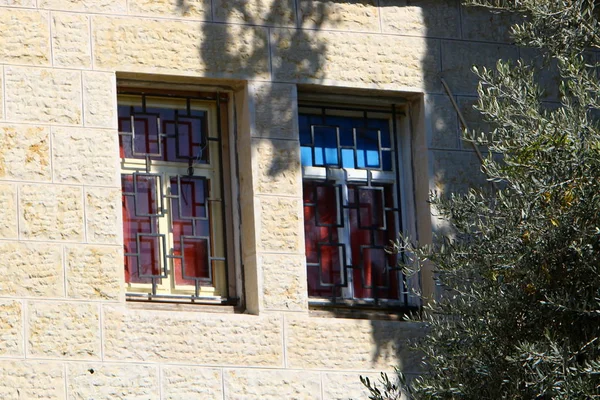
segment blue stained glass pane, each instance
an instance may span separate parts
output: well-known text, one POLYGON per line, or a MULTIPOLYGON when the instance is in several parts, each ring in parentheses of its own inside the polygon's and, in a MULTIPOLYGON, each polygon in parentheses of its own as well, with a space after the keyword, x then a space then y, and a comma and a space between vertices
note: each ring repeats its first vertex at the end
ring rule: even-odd
POLYGON ((357 129, 356 133, 357 143, 357 166, 360 168, 378 168, 381 166, 379 157, 378 130, 372 129, 357 129))
POLYGON ((300 144, 303 145, 310 145, 311 143, 311 134, 310 130, 309 117, 305 115, 299 115, 299 128, 300 144))
POLYGON ((377 129, 381 131, 381 141, 382 147, 387 147, 387 148, 391 147, 390 134, 390 121, 385 119, 369 119, 369 128, 377 129))
POLYGON ((312 149, 309 147, 301 147, 301 160, 302 166, 313 166, 312 153, 312 149))
POLYGON ((382 154, 382 169, 386 171, 391 171, 392 169, 392 159, 391 152, 389 151, 383 151, 382 154))
POLYGON ((345 168, 355 168, 354 155, 354 150, 352 149, 343 149, 341 150, 342 162, 342 167, 345 168))
POLYGON ((328 126, 313 126, 314 134, 315 157, 314 164, 317 166, 326 166, 339 165, 338 153, 337 132, 336 127, 328 126))
POLYGON ((331 125, 338 126, 340 131, 340 146, 354 146, 353 128, 357 123, 357 119, 353 118, 343 117, 333 117, 329 116, 326 120, 326 124, 331 125))

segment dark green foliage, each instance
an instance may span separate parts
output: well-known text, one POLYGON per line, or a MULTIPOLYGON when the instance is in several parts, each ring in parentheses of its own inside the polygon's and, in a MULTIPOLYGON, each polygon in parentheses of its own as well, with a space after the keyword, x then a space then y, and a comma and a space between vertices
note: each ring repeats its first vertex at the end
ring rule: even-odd
MULTIPOLYGON (((441 296, 424 310, 424 318, 430 333, 418 346, 425 355, 426 373, 412 384, 414 399, 581 399, 600 398, 600 131, 598 120, 600 105, 600 85, 595 64, 584 51, 600 46, 597 13, 593 1, 541 0, 478 0, 478 4, 497 6, 526 13, 526 21, 513 29, 518 44, 539 47, 558 64, 561 77, 559 105, 542 103, 542 90, 536 83, 536 70, 522 63, 498 62, 496 70, 474 69, 480 79, 478 109, 494 128, 492 132, 466 134, 470 140, 491 150, 481 169, 498 189, 486 188, 455 196, 432 196, 432 207, 454 227, 452 236, 439 238, 434 246, 415 246, 407 239, 396 244, 396 250, 411 253, 418 269, 423 262, 432 262, 436 267, 441 296)), ((375 394, 370 399, 379 400, 387 398, 375 394)))

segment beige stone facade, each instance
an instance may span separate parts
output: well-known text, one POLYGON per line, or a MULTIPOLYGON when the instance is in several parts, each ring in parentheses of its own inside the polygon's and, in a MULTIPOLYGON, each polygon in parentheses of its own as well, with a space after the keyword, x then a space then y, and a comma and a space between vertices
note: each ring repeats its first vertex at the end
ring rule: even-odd
MULTIPOLYGON (((473 182, 482 183, 473 149, 460 140, 459 122, 440 80, 445 78, 470 121, 477 122, 469 108, 474 101, 476 80, 470 72, 471 64, 493 65, 498 57, 515 58, 520 55, 507 36, 509 17, 463 7, 453 0, 0 0, 0 323, 0 399, 333 399, 366 398, 358 377, 400 366, 409 376, 419 372, 419 358, 409 349, 409 340, 423 333, 419 324, 363 318, 339 318, 310 310, 307 287, 297 109, 299 91, 376 98, 405 97, 402 127, 413 170, 408 170, 411 203, 407 217, 423 243, 431 239, 433 223, 426 200, 429 190, 461 190, 473 182), (116 81, 124 79, 176 87, 209 85, 225 88, 235 106, 236 150, 232 152, 231 225, 235 226, 232 243, 238 307, 134 303, 125 300, 120 169, 117 128, 116 81)), ((431 277, 423 275, 424 291, 431 291, 431 277)))

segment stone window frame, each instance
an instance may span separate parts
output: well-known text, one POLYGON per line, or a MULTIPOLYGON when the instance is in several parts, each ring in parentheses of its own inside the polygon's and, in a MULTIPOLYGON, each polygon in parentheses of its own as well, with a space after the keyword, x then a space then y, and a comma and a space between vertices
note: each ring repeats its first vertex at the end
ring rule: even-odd
MULTIPOLYGON (((232 119, 236 116, 234 89, 228 86, 198 83, 186 84, 168 79, 162 80, 143 80, 136 76, 131 80, 125 73, 125 77, 117 79, 117 97, 125 93, 136 94, 144 93, 151 96, 162 97, 174 96, 179 97, 191 96, 203 100, 215 102, 215 109, 220 108, 225 111, 220 113, 225 126, 220 127, 222 136, 221 153, 221 176, 224 202, 223 213, 222 227, 225 231, 223 242, 224 250, 228 261, 224 268, 225 281, 221 288, 227 294, 216 296, 174 295, 169 293, 155 294, 141 291, 135 292, 127 292, 127 285, 124 280, 125 299, 131 303, 143 302, 164 303, 189 303, 203 305, 222 305, 241 306, 243 296, 239 256, 240 245, 238 232, 239 220, 239 205, 237 201, 239 185, 235 170, 237 166, 237 159, 234 153, 234 129, 236 122, 232 119)), ((122 172, 125 165, 122 158, 119 164, 122 172)), ((172 272, 172 259, 169 259, 170 268, 172 272)), ((211 118, 216 118, 219 113, 215 113, 211 118)), ((164 198, 163 202, 168 202, 170 198, 164 198)))
MULTIPOLYGON (((426 182, 420 180, 420 174, 415 174, 415 168, 427 166, 427 156, 415 160, 414 148, 424 140, 423 123, 418 116, 423 109, 422 97, 411 94, 406 97, 398 97, 385 93, 382 97, 373 92, 366 94, 361 91, 354 91, 347 94, 333 94, 310 88, 298 92, 298 115, 303 108, 317 108, 369 110, 374 113, 384 110, 393 110, 390 122, 396 126, 391 132, 398 146, 397 155, 397 168, 401 170, 397 175, 398 195, 393 195, 401 210, 399 218, 402 231, 412 237, 418 237, 417 232, 425 229, 430 236, 431 230, 430 222, 417 221, 417 202, 423 199, 423 187, 426 182)), ((345 288, 341 297, 307 297, 312 312, 324 311, 334 309, 336 315, 341 314, 353 317, 357 309, 370 310, 415 310, 421 307, 423 298, 407 292, 404 300, 365 299, 353 298, 345 288)), ((302 182, 307 175, 311 179, 320 180, 332 178, 336 180, 341 179, 338 172, 330 173, 326 168, 302 167, 302 182)), ((409 279, 406 287, 411 290, 416 289, 430 293, 429 285, 423 285, 421 273, 409 279)), ((350 241, 348 237, 339 241, 350 241)), ((429 190, 425 186, 425 194, 429 190)), ((369 314, 367 318, 374 317, 369 314)))

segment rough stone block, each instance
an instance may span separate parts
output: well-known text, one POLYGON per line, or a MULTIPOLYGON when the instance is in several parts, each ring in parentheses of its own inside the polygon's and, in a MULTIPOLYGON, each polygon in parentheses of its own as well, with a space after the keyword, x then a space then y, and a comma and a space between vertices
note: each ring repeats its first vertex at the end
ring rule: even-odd
POLYGON ((128 399, 159 399, 159 393, 158 370, 157 366, 129 364, 95 364, 70 363, 67 367, 67 384, 70 399, 86 400, 91 399, 97 400, 128 399))
POLYGON ((81 14, 52 13, 52 29, 53 59, 54 65, 74 68, 78 67, 83 68, 89 68, 91 64, 90 24, 89 17, 81 14))
POLYGON ((122 244, 122 233, 123 231, 121 217, 122 210, 121 197, 121 189, 93 188, 85 188, 85 195, 86 217, 87 235, 88 241, 92 243, 113 244, 122 244))
POLYGON ((164 366, 162 369, 162 376, 163 398, 167 400, 193 399, 214 400, 223 400, 222 379, 222 374, 220 369, 213 369, 190 366, 164 366))
POLYGON ((462 31, 463 39, 468 40, 499 42, 503 42, 510 43, 514 41, 511 37, 511 26, 518 23, 522 22, 522 18, 517 14, 513 13, 496 11, 489 8, 469 6, 462 6, 462 31))
POLYGON ((67 288, 67 296, 71 298, 84 299, 107 300, 118 300, 122 297, 123 269, 123 255, 121 247, 95 246, 85 246, 68 246, 66 250, 66 266, 67 288))
POLYGON ((459 2, 456 0, 380 0, 381 11, 383 28, 383 32, 390 33, 428 37, 447 38, 460 38, 460 19, 459 2))
POLYGON ((359 87, 368 87, 405 90, 414 90, 439 91, 439 80, 440 66, 438 41, 422 38, 343 32, 323 32, 274 29, 272 37, 273 49, 273 66, 275 80, 290 82, 302 82, 323 84, 323 81, 359 87))
POLYGON ((228 77, 270 79, 268 62, 267 33, 265 28, 250 26, 201 23, 160 20, 133 20, 129 18, 94 17, 93 24, 94 58, 96 67, 124 71, 194 75, 205 77, 228 77))
MULTIPOLYGON (((368 377, 373 382, 379 382, 380 374, 378 373, 369 373, 358 372, 354 373, 322 373, 323 396, 323 400, 337 400, 360 399, 367 399, 369 394, 367 390, 360 381, 360 376, 368 377)), ((392 381, 394 377, 394 373, 387 374, 392 381)))
POLYGON ((358 0, 347 2, 341 2, 334 0, 300 0, 299 3, 301 27, 315 29, 328 29, 379 32, 380 28, 378 6, 376 0, 358 0))
POLYGON ((295 26, 295 9, 293 0, 214 0, 213 6, 215 17, 215 21, 231 23, 277 26, 295 26))
POLYGON ((10 184, 0 184, 0 238, 5 239, 16 239, 18 236, 18 231, 17 222, 18 218, 17 207, 17 186, 10 184))
POLYGON ((122 361, 129 360, 194 363, 200 360, 204 365, 282 366, 282 318, 274 315, 262 316, 211 314, 195 312, 174 312, 127 309, 123 307, 104 305, 104 352, 106 359, 122 361))
POLYGON ((0 0, 0 6, 9 6, 26 7, 35 8, 36 6, 36 0, 0 0))
POLYGON ((41 65, 50 65, 50 35, 48 13, 31 10, 15 9, 5 8, 0 13, 0 52, 0 63, 11 63, 41 65))
POLYGON ((211 0, 188 0, 184 1, 162 0, 129 0, 129 10, 130 14, 178 17, 186 17, 205 20, 211 20, 211 0))
POLYGON ((0 300, 0 356, 23 356, 24 352, 23 321, 22 302, 11 300, 0 300))
POLYGON ((100 355, 99 307, 97 304, 83 303, 33 302, 29 304, 28 315, 29 326, 28 335, 28 355, 36 357, 86 359, 99 359, 100 355))
POLYGON ((50 297, 64 297, 62 257, 62 250, 59 245, 16 242, 2 242, 0 246, 0 273, 3 279, 0 285, 0 295, 5 296, 50 297))
POLYGON ((251 83, 254 97, 255 113, 255 130, 252 135, 258 137, 298 140, 297 105, 297 94, 295 85, 263 82, 251 83))
POLYGON ((82 241, 84 237, 83 220, 83 201, 81 188, 77 187, 56 186, 50 185, 22 185, 20 192, 20 233, 24 239, 82 241))
POLYGON ((446 152, 448 151, 432 151, 433 157, 433 182, 435 186, 429 189, 442 194, 459 193, 466 193, 470 187, 481 187, 487 184, 486 178, 481 169, 481 164, 474 151, 446 152))
POLYGON ((258 227, 260 240, 259 243, 259 249, 263 251, 276 251, 292 253, 300 253, 303 249, 303 230, 301 214, 301 200, 297 199, 261 196, 258 200, 258 209, 260 213, 260 223, 258 227))
POLYGON ((0 178, 19 180, 46 181, 51 181, 50 151, 49 146, 49 127, 19 125, 10 125, 0 124, 0 178))
POLYGON ((228 399, 235 400, 255 399, 268 400, 291 399, 310 399, 321 400, 321 382, 319 373, 304 372, 280 370, 269 370, 241 369, 239 370, 225 370, 223 378, 225 390, 228 399))
POLYGON ((271 194, 282 194, 296 196, 301 196, 301 174, 299 144, 297 141, 270 140, 253 140, 256 157, 253 168, 257 176, 256 185, 257 183, 256 193, 271 194))
POLYGON ((85 12, 102 13, 125 13, 127 10, 126 0, 38 0, 38 7, 41 8, 56 10, 85 12))
POLYGON ((81 72, 67 70, 5 66, 5 85, 6 119, 46 123, 70 124, 79 125, 82 121, 82 104, 81 72))
POLYGON ((427 112, 427 120, 430 124, 430 134, 428 144, 429 148, 443 148, 456 149, 460 148, 459 144, 458 129, 458 119, 457 114, 449 98, 445 95, 427 95, 425 98, 425 105, 427 112))
POLYGON ((0 106, 1 104, 0 108, 0 120, 3 120, 4 118, 4 77, 3 79, 4 73, 4 66, 0 66, 0 106))
POLYGON ((63 367, 60 363, 18 360, 0 360, 0 398, 8 400, 35 399, 58 400, 62 400, 66 398, 66 394, 64 388, 64 371, 63 367))
POLYGON ((508 60, 517 58, 517 48, 513 46, 498 44, 489 44, 461 41, 442 41, 442 61, 443 69, 442 74, 454 94, 476 94, 478 79, 476 75, 472 72, 471 67, 475 65, 479 67, 495 68, 498 59, 508 60))
POLYGON ((263 298, 265 309, 298 311, 307 310, 308 306, 307 291, 306 265, 304 256, 293 256, 287 255, 283 256, 268 254, 264 254, 259 257, 259 263, 262 267, 263 285, 263 298))
POLYGON ((74 183, 90 185, 108 185, 115 186, 119 185, 118 178, 119 159, 117 137, 116 131, 107 130, 61 127, 52 127, 54 181, 64 183, 74 183))
POLYGON ((117 107, 116 102, 116 79, 114 73, 84 71, 83 74, 83 91, 84 113, 84 122, 85 126, 108 128, 117 128, 117 124, 116 111, 117 107))
POLYGON ((333 319, 302 317, 286 318, 287 352, 288 364, 290 368, 311 369, 323 369, 390 370, 395 366, 413 368, 419 365, 420 356, 411 350, 409 341, 422 335, 422 329, 418 324, 401 322, 333 319))
MULTIPOLYGON (((478 136, 482 133, 489 133, 492 129, 492 125, 484 120, 482 115, 473 107, 477 102, 477 97, 467 97, 459 96, 457 100, 458 105, 468 126, 470 132, 474 131, 478 136)), ((473 151, 473 147, 471 143, 463 140, 463 132, 462 125, 459 125, 460 127, 459 135, 462 141, 462 148, 466 150, 473 151)))

